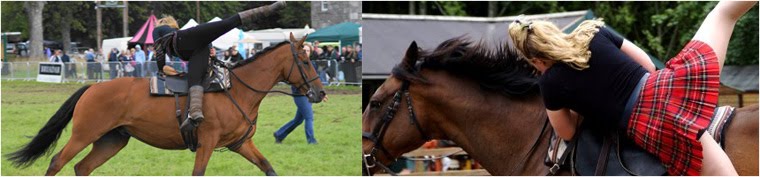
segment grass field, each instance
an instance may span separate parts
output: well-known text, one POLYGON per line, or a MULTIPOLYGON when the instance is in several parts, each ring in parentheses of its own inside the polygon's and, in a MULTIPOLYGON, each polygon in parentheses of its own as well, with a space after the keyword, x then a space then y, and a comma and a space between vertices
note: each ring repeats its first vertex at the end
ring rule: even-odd
MULTIPOLYGON (((331 94, 328 103, 314 104, 315 124, 315 133, 319 145, 307 145, 302 125, 280 144, 275 144, 272 133, 292 118, 296 109, 291 97, 275 94, 268 95, 261 105, 257 131, 253 139, 256 145, 270 162, 279 175, 360 175, 360 135, 360 87, 347 87, 328 88, 328 93, 336 92, 341 94, 331 94)), ((1 88, 1 147, 0 153, 4 155, 14 151, 29 141, 69 96, 84 84, 73 83, 57 84, 17 81, 1 81, 1 88)), ((127 146, 114 157, 97 169, 91 174, 100 176, 191 175, 195 154, 187 150, 164 150, 152 147, 133 138, 127 146)), ((264 175, 257 167, 236 153, 229 151, 225 152, 215 152, 212 156, 205 175, 222 175, 235 176, 264 175)), ((14 168, 5 156, 0 156, 1 175, 44 175, 52 155, 41 158, 27 169, 14 168)), ((58 175, 74 176, 73 165, 79 162, 90 150, 89 146, 67 164, 58 175)), ((52 153, 57 153, 69 139, 71 129, 69 124, 52 153)))

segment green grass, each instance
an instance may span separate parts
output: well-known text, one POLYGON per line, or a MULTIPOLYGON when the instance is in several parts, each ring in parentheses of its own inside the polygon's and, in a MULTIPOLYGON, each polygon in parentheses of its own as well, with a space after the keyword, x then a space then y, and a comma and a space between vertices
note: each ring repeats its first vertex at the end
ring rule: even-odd
MULTIPOLYGON (((253 139, 258 148, 270 162, 279 175, 360 175, 360 136, 360 96, 358 91, 353 93, 331 95, 328 103, 314 104, 315 124, 315 133, 319 145, 307 145, 302 125, 294 131, 282 144, 275 144, 272 133, 292 118, 296 109, 291 97, 274 94, 267 96, 261 105, 257 131, 253 139)), ((17 81, 1 81, 2 92, 1 129, 1 154, 5 155, 18 149, 30 140, 29 136, 33 136, 71 94, 84 85, 73 83, 57 84, 17 81)), ((195 154, 187 150, 165 150, 152 147, 133 138, 127 146, 114 157, 93 172, 92 175, 124 176, 149 175, 191 175, 195 154)), ((250 175, 264 175, 257 167, 236 153, 229 151, 225 152, 214 152, 206 170, 206 175, 227 175, 231 176, 250 175)), ((39 158, 30 168, 20 169, 12 166, 6 155, 1 157, 0 165, 3 175, 44 175, 52 155, 39 158)), ((58 173, 58 175, 74 175, 73 165, 78 162, 90 151, 89 147, 81 152, 58 173)), ((71 130, 69 125, 60 139, 53 153, 57 153, 69 139, 71 130)), ((346 90, 354 90, 346 86, 346 90)))

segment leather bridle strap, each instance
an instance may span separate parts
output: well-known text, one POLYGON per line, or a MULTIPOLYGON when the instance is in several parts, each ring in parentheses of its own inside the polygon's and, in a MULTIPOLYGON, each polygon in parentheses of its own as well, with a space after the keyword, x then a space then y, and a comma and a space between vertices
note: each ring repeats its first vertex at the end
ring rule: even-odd
POLYGON ((367 170, 376 166, 378 166, 384 169, 390 174, 395 176, 396 174, 391 171, 388 167, 378 162, 375 156, 378 149, 383 152, 386 157, 391 157, 391 155, 382 144, 382 141, 386 131, 394 117, 397 111, 403 97, 406 97, 407 101, 407 109, 409 112, 410 122, 419 132, 423 140, 431 139, 423 130, 416 117, 413 106, 411 97, 409 93, 409 81, 404 81, 401 88, 394 95, 392 103, 388 107, 380 122, 372 129, 372 133, 364 132, 362 134, 363 139, 367 139, 372 141, 374 145, 369 154, 363 154, 363 165, 367 170))

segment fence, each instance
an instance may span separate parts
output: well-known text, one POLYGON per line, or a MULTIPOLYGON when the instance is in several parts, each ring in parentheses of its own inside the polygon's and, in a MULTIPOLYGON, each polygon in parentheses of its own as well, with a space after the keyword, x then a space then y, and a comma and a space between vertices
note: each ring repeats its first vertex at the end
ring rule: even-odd
MULTIPOLYGON (((63 82, 99 82, 106 81, 121 77, 149 77, 155 75, 158 69, 155 62, 146 62, 141 65, 129 66, 128 62, 72 62, 64 64, 63 82), (131 72, 126 71, 131 67, 134 68, 131 72)), ((318 73, 323 73, 324 80, 322 81, 326 85, 361 85, 361 62, 349 63, 351 62, 323 61, 314 61, 316 66, 317 63, 329 63, 327 67, 317 71, 318 73)), ((7 80, 36 80, 39 67, 39 62, 3 62, 0 74, 0 78, 7 80)), ((167 64, 175 68, 180 72, 187 71, 187 66, 186 62, 181 62, 167 62, 167 64)))

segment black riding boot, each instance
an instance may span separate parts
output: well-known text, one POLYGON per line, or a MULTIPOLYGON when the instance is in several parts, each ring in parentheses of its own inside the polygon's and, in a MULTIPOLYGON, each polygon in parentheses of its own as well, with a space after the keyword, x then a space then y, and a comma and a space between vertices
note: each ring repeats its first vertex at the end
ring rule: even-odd
POLYGON ((203 87, 199 85, 190 86, 188 95, 190 100, 188 114, 188 118, 182 124, 180 128, 183 129, 193 129, 204 120, 204 116, 202 112, 203 94, 203 87))

